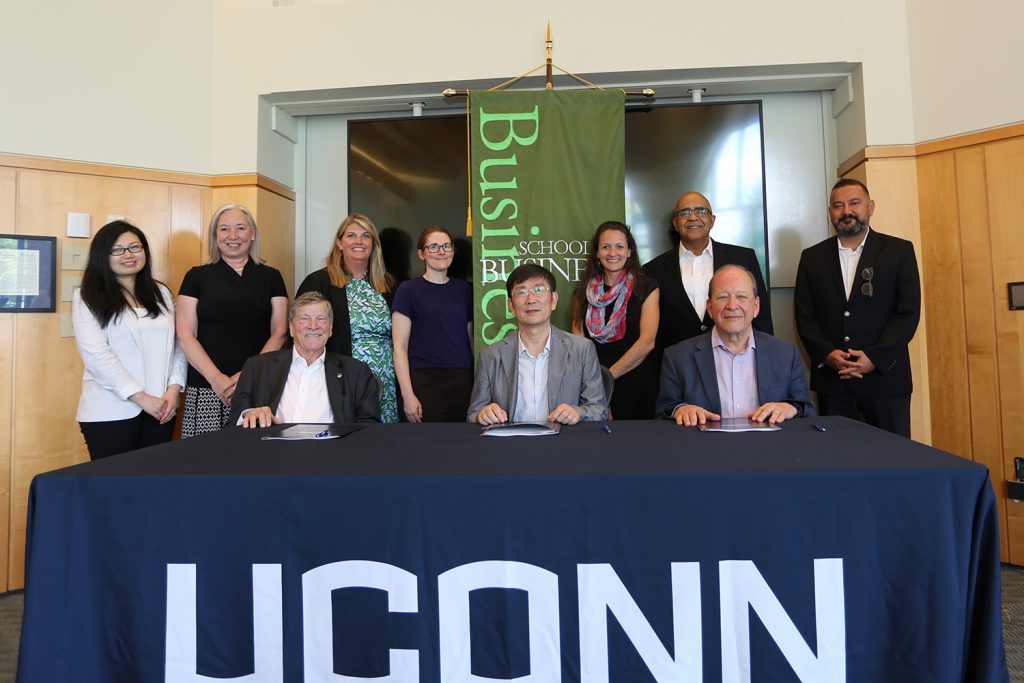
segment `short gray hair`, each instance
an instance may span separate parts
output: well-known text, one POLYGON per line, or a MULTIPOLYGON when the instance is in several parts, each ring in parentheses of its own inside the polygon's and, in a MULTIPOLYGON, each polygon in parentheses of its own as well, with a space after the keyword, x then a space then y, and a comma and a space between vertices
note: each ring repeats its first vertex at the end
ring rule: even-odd
POLYGON ((332 307, 329 300, 321 293, 317 291, 311 291, 302 294, 295 298, 289 307, 288 318, 288 322, 293 322, 302 307, 324 303, 327 307, 329 319, 332 324, 334 319, 332 307))

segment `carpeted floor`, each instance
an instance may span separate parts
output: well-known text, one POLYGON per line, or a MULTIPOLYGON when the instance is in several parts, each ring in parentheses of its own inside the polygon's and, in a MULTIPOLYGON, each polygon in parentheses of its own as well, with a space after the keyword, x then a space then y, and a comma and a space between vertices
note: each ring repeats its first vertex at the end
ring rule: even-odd
MULTIPOLYGON (((1024 568, 1009 566, 1004 566, 1002 573, 1003 601, 1003 625, 1004 639, 1011 680, 1018 683, 1024 683, 1024 568)), ((0 595, 0 683, 12 683, 15 679, 19 638, 23 606, 23 595, 21 591, 16 591, 0 595)))

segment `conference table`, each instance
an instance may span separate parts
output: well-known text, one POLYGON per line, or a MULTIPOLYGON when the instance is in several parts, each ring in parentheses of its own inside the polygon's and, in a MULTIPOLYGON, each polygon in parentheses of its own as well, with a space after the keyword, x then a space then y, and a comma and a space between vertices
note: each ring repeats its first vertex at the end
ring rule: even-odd
POLYGON ((317 441, 264 440, 267 430, 229 429, 39 475, 33 482, 29 498, 25 604, 18 681, 495 681, 871 681, 1009 681, 1002 638, 998 526, 993 491, 983 466, 840 417, 788 421, 778 432, 706 433, 659 420, 575 425, 549 437, 488 438, 470 424, 369 425, 337 439, 317 441))

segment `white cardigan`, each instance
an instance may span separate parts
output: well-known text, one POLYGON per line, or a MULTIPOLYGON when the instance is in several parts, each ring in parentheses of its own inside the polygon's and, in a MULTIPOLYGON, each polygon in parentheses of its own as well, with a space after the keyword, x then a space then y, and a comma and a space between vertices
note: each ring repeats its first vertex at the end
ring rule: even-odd
MULTIPOLYGON (((81 299, 78 289, 73 294, 72 315, 76 344, 84 365, 82 390, 77 413, 78 422, 96 422, 128 419, 140 414, 141 408, 127 398, 144 389, 145 370, 138 318, 127 311, 102 328, 94 314, 81 299)), ((169 319, 166 349, 172 349, 165 360, 166 374, 165 386, 176 384, 184 388, 187 368, 186 358, 175 340, 173 301, 170 291, 164 285, 159 285, 160 293, 172 307, 160 315, 169 319)))

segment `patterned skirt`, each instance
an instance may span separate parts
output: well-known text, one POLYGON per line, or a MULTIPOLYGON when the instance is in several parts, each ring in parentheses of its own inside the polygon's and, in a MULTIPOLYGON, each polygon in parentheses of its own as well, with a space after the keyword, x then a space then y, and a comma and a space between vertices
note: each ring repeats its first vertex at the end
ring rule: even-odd
POLYGON ((185 398, 182 419, 181 438, 187 438, 221 429, 227 423, 230 412, 230 407, 223 404, 212 388, 188 386, 185 391, 185 398))

